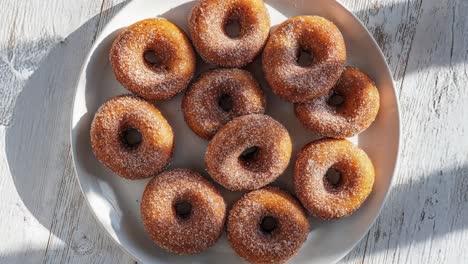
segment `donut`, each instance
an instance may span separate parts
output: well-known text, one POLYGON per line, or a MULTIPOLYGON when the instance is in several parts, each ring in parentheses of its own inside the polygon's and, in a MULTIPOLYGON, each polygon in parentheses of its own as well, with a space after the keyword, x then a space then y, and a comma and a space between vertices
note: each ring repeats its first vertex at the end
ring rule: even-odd
POLYGON ((327 93, 338 80, 343 70, 346 59, 346 50, 344 40, 342 35, 338 28, 331 22, 324 18, 316 16, 298 16, 289 19, 282 23, 274 30, 266 44, 262 57, 262 65, 265 78, 274 93, 285 101, 294 102, 301 102, 321 96, 327 93), (305 65, 301 65, 297 62, 301 59, 300 55, 302 51, 311 56, 309 63, 305 65))
POLYGON ((198 173, 194 171, 186 169, 173 169, 162 173, 152 179, 145 188, 141 201, 141 217, 145 228, 153 241, 160 247, 170 252, 178 254, 193 254, 201 252, 214 245, 223 232, 226 215, 226 205, 222 196, 215 187, 198 173))
POLYGON ((327 137, 342 138, 351 137, 361 132, 370 126, 375 119, 379 109, 379 93, 374 83, 369 76, 357 68, 353 67, 346 67, 339 80, 329 93, 318 98, 305 102, 295 104, 295 114, 304 127, 320 135, 327 137))
POLYGON ((294 183, 296 195, 307 210, 315 216, 324 219, 335 219, 345 217, 357 210, 372 191, 375 175, 373 164, 364 151, 347 140, 339 139, 324 139, 307 144, 299 153, 295 162, 294 171, 294 183))
POLYGON ((151 18, 143 20, 131 25, 122 31, 114 41, 110 50, 110 60, 116 79, 128 90, 148 100, 167 100, 174 96, 187 86, 195 73, 196 59, 195 54, 189 40, 183 31, 173 23, 163 18, 151 18))
POLYGON ((274 181, 288 166, 291 154, 292 145, 290 137, 287 130, 279 122, 268 116, 260 114, 252 114, 235 118, 220 129, 215 135, 208 145, 205 157, 205 165, 206 169, 212 178, 221 185, 228 189, 236 191, 258 189, 274 181))
POLYGON ((236 69, 215 69, 201 75, 197 81, 186 91, 182 104, 182 108, 185 120, 191 129, 199 136, 207 140, 211 139, 220 128, 229 121, 236 117, 255 113, 264 114, 266 102, 263 92, 255 80, 250 73, 244 70, 236 69))
POLYGON ((92 150, 99 161, 116 174, 124 178, 135 180, 153 176, 162 171, 170 161, 173 152, 174 140, 172 129, 164 117, 156 107, 140 98, 132 95, 125 95, 112 98, 104 103, 96 113, 92 122, 90 133, 92 150))
POLYGON ((270 28, 270 20, 268 12, 264 4, 263 0, 199 0, 193 8, 189 16, 189 30, 194 45, 199 54, 206 62, 225 67, 234 67, 241 68, 253 61, 260 53, 268 37, 270 28), (240 26, 238 35, 229 33, 225 28, 236 23, 240 26))
POLYGON ((285 262, 294 255, 295 255, 306 239, 309 231, 309 223, 305 211, 298 202, 291 196, 277 188, 266 187, 262 189, 253 191, 246 194, 234 204, 229 213, 227 224, 228 241, 237 254, 246 260, 252 263, 280 263, 285 262))

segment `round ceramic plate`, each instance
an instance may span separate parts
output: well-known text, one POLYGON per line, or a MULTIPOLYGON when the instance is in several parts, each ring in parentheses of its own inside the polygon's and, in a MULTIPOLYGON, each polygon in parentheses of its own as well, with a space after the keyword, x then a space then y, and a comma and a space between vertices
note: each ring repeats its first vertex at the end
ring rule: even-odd
MULTIPOLYGON (((115 95, 128 93, 114 77, 108 58, 109 49, 116 35, 125 27, 142 19, 160 16, 172 21, 187 32, 187 14, 196 1, 179 0, 163 1, 135 0, 126 5, 107 25, 94 45, 85 61, 77 87, 73 109, 71 139, 76 173, 83 192, 97 219, 112 238, 125 250, 136 259, 144 263, 220 263, 237 263, 241 260, 230 247, 224 234, 215 246, 200 254, 189 256, 176 256, 163 251, 154 244, 146 233, 140 219, 140 198, 148 180, 128 181, 115 175, 98 162, 91 151, 89 131, 94 114, 103 102, 115 95)), ((371 127, 357 137, 350 139, 364 149, 373 161, 376 171, 376 178, 373 191, 360 209, 351 216, 341 220, 323 221, 311 218, 311 228, 308 238, 296 256, 289 261, 296 263, 327 263, 336 262, 350 251, 368 230, 379 213, 391 185, 391 180, 396 168, 399 144, 399 114, 396 94, 390 71, 378 46, 370 34, 354 15, 337 2, 329 0, 304 1, 300 0, 273 0, 266 2, 273 27, 288 18, 298 15, 320 15, 332 21, 341 29, 345 39, 348 55, 347 64, 357 66, 369 74, 375 81, 380 93, 381 107, 376 120, 371 127)), ((169 101, 155 103, 170 123, 175 133, 176 146, 170 168, 190 168, 201 172, 209 179, 204 167, 204 155, 208 142, 196 136, 185 123, 181 111, 182 93, 169 101)), ((254 63, 246 67, 259 81, 267 96, 267 113, 285 125, 291 135, 293 142, 292 164, 298 150, 307 143, 319 137, 303 129, 294 115, 292 104, 282 101, 271 93, 262 76, 261 64, 258 58, 254 63)), ((274 184, 278 185, 292 192, 292 171, 290 166, 274 184)), ((238 198, 242 193, 228 191, 218 186, 229 204, 238 198)), ((214 67, 197 60, 198 74, 214 67)))

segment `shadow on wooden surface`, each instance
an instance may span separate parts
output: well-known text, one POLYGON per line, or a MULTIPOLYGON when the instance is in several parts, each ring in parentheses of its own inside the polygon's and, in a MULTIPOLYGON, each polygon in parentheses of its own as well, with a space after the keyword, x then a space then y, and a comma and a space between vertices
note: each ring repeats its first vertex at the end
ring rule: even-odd
MULTIPOLYGON (((380 216, 368 235, 360 242, 366 244, 366 256, 378 253, 387 252, 391 254, 397 250, 416 245, 420 242, 430 241, 442 238, 455 232, 464 230, 468 228, 468 163, 460 167, 438 170, 426 175, 417 175, 407 183, 394 186, 391 191, 380 216), (385 215, 391 215, 392 219, 381 219, 385 215), (381 226, 381 222, 385 222, 389 226, 381 226), (377 224, 382 227, 376 229, 377 224)), ((363 258, 362 253, 352 252, 346 257, 350 260, 363 258)))
MULTIPOLYGON (((104 16, 110 16, 125 6, 129 1, 125 1, 93 17, 53 47, 49 53, 43 58, 38 67, 25 83, 24 87, 18 96, 13 114, 13 121, 6 131, 6 154, 9 167, 16 189, 23 202, 30 212, 44 227, 53 232, 53 225, 57 224, 55 219, 60 210, 60 198, 67 197, 63 190, 71 190, 76 192, 77 188, 66 188, 65 184, 71 180, 66 177, 74 177, 73 169, 70 154, 70 120, 75 86, 86 54, 92 45, 100 28, 104 16)), ((32 248, 28 255, 28 259, 42 260, 45 256, 44 249, 40 248, 36 253, 32 248)), ((68 244, 71 234, 61 233, 50 234, 68 244)), ((71 210, 80 210, 79 205, 74 204, 78 208, 67 208, 71 210)), ((57 221, 78 221, 68 218, 57 221)), ((26 252, 18 252, 17 261, 21 255, 26 252)), ((0 262, 10 263, 10 261, 3 259, 0 262)), ((88 225, 98 225, 93 222, 88 225)), ((10 256, 13 261, 16 256, 10 256)))
MULTIPOLYGON (((69 151, 69 138, 71 109, 75 86, 84 57, 82 48, 89 49, 96 36, 92 34, 99 23, 100 14, 88 21, 52 49, 29 79, 18 98, 14 112, 14 121, 6 130, 6 153, 9 167, 18 193, 27 208, 45 228, 52 229, 54 215, 56 211, 56 199, 70 160, 69 151)), ((383 211, 390 210, 393 218, 387 232, 373 230, 368 239, 374 239, 376 247, 368 248, 366 254, 407 246, 411 243, 420 242, 440 237, 468 227, 468 163, 464 166, 437 171, 427 175, 414 175, 414 180, 393 187, 383 211), (415 206, 413 215, 404 215, 404 207, 415 206), (406 237, 406 229, 416 229, 412 237, 406 237), (378 243, 380 241, 390 241, 389 236, 395 237, 392 244, 378 243), (447 215, 435 218, 435 213, 447 215)), ((415 46, 413 57, 426 54, 423 47, 432 43, 413 43, 414 38, 401 37, 406 34, 416 34, 419 14, 423 12, 422 1, 410 1, 390 7, 376 5, 375 10, 358 10, 356 14, 367 25, 386 55, 395 78, 399 80, 406 75, 432 67, 452 67, 458 63, 465 63, 467 58, 462 41, 457 42, 458 37, 453 30, 458 24, 447 23, 447 30, 442 37, 446 40, 447 48, 442 50, 443 56, 437 56, 438 60, 427 59, 427 63, 409 63, 411 47, 415 46), (399 57, 399 49, 406 50, 406 56, 399 57)), ((467 8, 462 1, 438 1, 432 0, 424 3, 443 13, 435 15, 436 22, 445 21, 443 17, 460 16, 467 8), (443 7, 449 5, 454 8, 443 7)), ((419 41, 433 38, 431 30, 430 22, 419 34, 429 34, 415 39, 419 41)), ((39 250, 34 258, 38 260, 43 258, 44 252, 39 250)), ((59 234, 53 234, 66 242, 69 237, 59 234)), ((114 11, 122 8, 127 2, 113 7, 114 11)), ((15 260, 15 256, 11 256, 11 260, 15 260)), ((10 263, 8 257, 5 262, 10 263)))

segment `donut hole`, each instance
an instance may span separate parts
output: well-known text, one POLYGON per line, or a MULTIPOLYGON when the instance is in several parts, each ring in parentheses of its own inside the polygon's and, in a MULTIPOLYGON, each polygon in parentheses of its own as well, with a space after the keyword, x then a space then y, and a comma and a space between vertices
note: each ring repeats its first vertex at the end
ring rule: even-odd
POLYGON ((181 201, 174 204, 174 208, 176 216, 181 219, 184 220, 189 218, 192 212, 192 206, 189 202, 185 201, 181 201))
POLYGON ((332 92, 332 93, 328 99, 327 102, 327 104, 333 107, 337 107, 341 106, 344 102, 345 99, 344 96, 336 92, 332 92))
POLYGON ((299 66, 303 67, 307 67, 312 65, 313 63, 313 53, 305 49, 299 49, 296 60, 296 62, 299 66))
POLYGON ((143 55, 145 62, 151 66, 156 66, 160 64, 161 60, 161 59, 154 50, 146 50, 143 55))
POLYGON ((239 157, 239 161, 243 167, 244 166, 246 168, 252 168, 254 164, 258 161, 260 152, 260 148, 256 146, 252 146, 244 150, 239 157))
POLYGON ((233 100, 232 96, 231 96, 227 94, 222 94, 219 98, 218 102, 218 106, 225 112, 230 112, 233 108, 233 100))
POLYGON ((326 189, 331 192, 335 192, 340 190, 340 189, 343 185, 343 177, 341 172, 335 168, 334 169, 333 167, 328 169, 324 177, 324 184, 326 189))
POLYGON ((241 28, 239 19, 234 17, 235 18, 231 18, 226 21, 224 28, 226 35, 230 37, 231 38, 237 38, 240 36, 241 32, 241 28))
POLYGON ((264 217, 263 217, 260 223, 260 230, 265 234, 270 234, 276 230, 278 226, 278 222, 277 219, 271 216, 266 216, 264 217))
POLYGON ((245 16, 245 12, 239 8, 233 8, 227 12, 224 20, 223 27, 224 32, 226 36, 232 39, 236 39, 240 37, 242 32, 242 16, 245 16))
POLYGON ((125 148, 130 150, 138 148, 138 147, 141 143, 143 139, 141 132, 138 129, 130 127, 127 127, 122 130, 120 134, 120 140, 122 144, 125 148))

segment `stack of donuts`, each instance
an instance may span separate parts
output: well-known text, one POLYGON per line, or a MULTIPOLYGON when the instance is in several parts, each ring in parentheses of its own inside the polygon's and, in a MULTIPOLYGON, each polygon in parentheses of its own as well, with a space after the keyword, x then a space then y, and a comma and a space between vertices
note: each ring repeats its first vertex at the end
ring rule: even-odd
POLYGON ((372 162, 363 150, 345 139, 356 135, 369 127, 376 117, 379 107, 379 93, 371 78, 357 67, 345 66, 346 52, 344 39, 339 29, 327 19, 316 16, 301 16, 290 18, 279 25, 270 33, 270 21, 268 12, 262 0, 198 0, 188 17, 190 39, 177 25, 163 18, 149 18, 128 26, 116 38, 110 50, 110 60, 116 79, 133 94, 112 97, 99 108, 91 125, 91 145, 96 158, 114 173, 126 179, 135 180, 153 177, 146 187, 141 200, 141 219, 150 237, 160 247, 175 254, 193 254, 201 252, 214 245, 226 228, 228 241, 236 253, 247 261, 255 263, 282 263, 294 256, 307 238, 309 231, 308 212, 316 217, 327 220, 343 218, 357 210, 372 191, 375 173, 372 162), (273 93, 285 101, 294 103, 295 115, 304 127, 323 138, 305 145, 294 158, 294 195, 271 185, 289 166, 292 153, 292 140, 286 128, 279 122, 265 114, 266 98, 258 82, 248 71, 241 69, 261 55, 264 76, 273 93), (205 156, 206 177, 194 170, 177 168, 166 170, 173 154, 174 138, 171 125, 151 102, 171 99, 186 88, 181 107, 186 123, 196 135, 209 141, 205 156), (243 191, 243 195, 228 211, 224 198, 212 181, 231 191, 243 191), (194 80, 197 53, 205 62, 219 67, 203 73, 194 80), (226 28, 233 23, 239 24, 239 32, 234 36, 226 28), (308 62, 301 61, 303 56, 309 56, 308 62))

